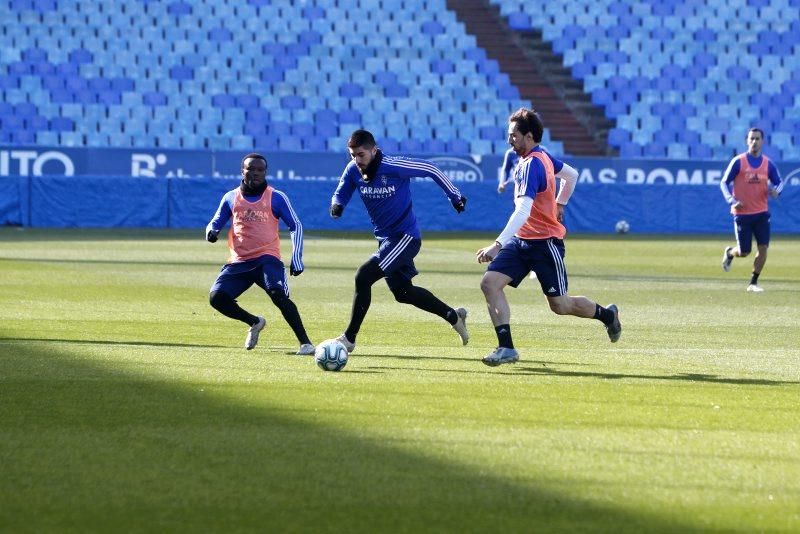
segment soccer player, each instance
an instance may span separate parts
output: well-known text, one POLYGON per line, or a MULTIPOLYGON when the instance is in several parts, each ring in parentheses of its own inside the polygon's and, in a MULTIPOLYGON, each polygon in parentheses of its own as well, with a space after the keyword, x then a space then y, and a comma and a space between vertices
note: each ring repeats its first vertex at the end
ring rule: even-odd
POLYGON ((385 155, 377 146, 372 134, 365 130, 355 130, 348 139, 348 148, 352 161, 346 166, 331 200, 330 213, 333 218, 340 217, 355 191, 359 193, 373 225, 378 248, 374 255, 356 270, 355 289, 350 322, 344 333, 338 338, 351 353, 355 347, 356 338, 371 303, 371 288, 379 279, 384 278, 395 299, 441 317, 449 323, 459 336, 463 345, 467 344, 469 338, 465 322, 467 310, 463 308, 454 309, 443 302, 426 289, 413 285, 411 279, 418 274, 413 261, 421 247, 421 234, 412 207, 410 179, 417 177, 430 177, 446 194, 458 214, 465 210, 466 199, 441 170, 426 160, 385 155))
POLYGON ((622 333, 617 306, 613 304, 605 308, 582 296, 573 297, 567 294, 567 275, 564 263, 565 249, 563 239, 567 231, 562 223, 564 207, 573 191, 564 184, 556 196, 556 176, 571 176, 572 187, 577 178, 577 171, 549 154, 539 146, 543 132, 543 124, 536 111, 520 108, 509 117, 508 142, 521 159, 514 170, 514 183, 515 209, 504 229, 492 244, 477 251, 476 255, 479 263, 491 262, 481 281, 481 285, 498 340, 498 347, 481 360, 487 365, 494 366, 518 361, 519 355, 513 343, 510 325, 510 308, 504 292, 505 286, 517 287, 531 270, 535 271, 542 290, 552 311, 558 314, 598 319, 604 324, 611 342, 616 342, 622 333))
POLYGON ((757 282, 766 262, 770 236, 770 214, 768 210, 768 197, 777 198, 783 188, 783 183, 776 167, 762 152, 764 137, 763 129, 751 128, 746 136, 747 152, 738 155, 731 160, 720 183, 722 194, 731 206, 730 210, 734 218, 735 246, 725 248, 722 261, 722 267, 725 272, 729 271, 734 257, 747 257, 751 251, 753 236, 756 240, 757 250, 749 285, 746 290, 750 292, 761 292, 765 290, 757 282))
POLYGON ((282 219, 290 231, 293 249, 290 267, 290 275, 297 276, 303 272, 303 228, 286 195, 268 185, 266 180, 267 162, 265 157, 255 152, 244 156, 241 165, 242 180, 239 187, 228 192, 224 195, 214 216, 206 228, 206 240, 212 243, 217 241, 219 232, 231 218, 232 222, 228 235, 230 259, 224 266, 211 288, 209 299, 211 306, 227 317, 246 323, 249 327, 245 342, 245 348, 250 351, 257 345, 260 333, 266 325, 264 317, 253 315, 240 307, 236 301, 239 296, 254 284, 262 288, 282 314, 301 344, 297 355, 313 355, 315 348, 308 337, 296 306, 289 296, 289 288, 280 254, 280 241, 277 222, 282 219))
POLYGON ((498 185, 497 190, 498 194, 502 194, 505 190, 508 184, 513 178, 512 172, 519 160, 519 156, 514 152, 513 148, 509 148, 505 153, 501 167, 498 168, 498 185))

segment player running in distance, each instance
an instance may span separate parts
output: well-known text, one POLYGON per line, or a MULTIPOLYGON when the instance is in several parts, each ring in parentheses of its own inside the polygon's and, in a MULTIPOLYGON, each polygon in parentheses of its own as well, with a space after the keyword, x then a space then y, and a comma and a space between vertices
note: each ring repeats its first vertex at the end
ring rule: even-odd
POLYGON ((513 181, 513 174, 512 172, 519 160, 519 156, 515 153, 513 148, 510 148, 505 152, 502 164, 498 169, 498 185, 497 190, 498 194, 502 194, 506 189, 508 184, 513 181))
POLYGON ((264 317, 254 315, 241 308, 235 300, 254 283, 264 290, 292 329, 300 344, 298 355, 313 355, 315 347, 308 338, 296 305, 289 297, 289 287, 280 253, 280 240, 277 221, 283 220, 290 230, 293 250, 289 274, 296 277, 303 272, 303 228, 286 195, 268 185, 266 180, 267 160, 261 154, 251 153, 244 157, 241 164, 242 180, 239 187, 228 192, 224 195, 214 216, 206 228, 206 240, 212 243, 217 241, 219 232, 231 218, 232 222, 228 235, 228 245, 230 249, 230 259, 222 268, 210 291, 209 299, 211 306, 227 317, 241 321, 249 325, 245 346, 248 351, 254 348, 266 323, 264 317))
POLYGON ((763 288, 758 285, 758 279, 766 262, 770 238, 770 214, 768 210, 768 197, 777 198, 784 186, 776 167, 762 152, 764 133, 760 128, 751 128, 747 134, 746 141, 748 148, 747 152, 738 155, 731 160, 720 184, 721 192, 730 206, 731 213, 734 217, 734 226, 736 245, 726 247, 723 254, 722 267, 725 272, 729 271, 734 257, 747 257, 752 249, 752 238, 756 239, 757 253, 754 261, 750 282, 747 288, 747 292, 762 292, 763 288))
POLYGON ((436 315, 447 321, 459 335, 462 344, 466 345, 469 338, 465 322, 467 309, 449 307, 426 289, 413 285, 411 279, 418 274, 413 259, 421 249, 421 234, 412 207, 410 178, 429 177, 444 191, 457 213, 465 210, 466 199, 443 172, 429 161, 385 155, 377 146, 372 134, 365 130, 355 130, 348 139, 348 149, 352 160, 345 168, 331 200, 330 213, 333 218, 340 217, 355 191, 359 193, 372 223, 379 250, 356 271, 355 290, 350 321, 344 333, 338 338, 351 353, 355 347, 356 339, 371 302, 371 287, 383 277, 396 300, 436 315))
POLYGON ((481 360, 488 366, 518 362, 519 355, 513 343, 510 325, 510 308, 504 292, 505 286, 517 287, 533 269, 536 273, 542 290, 552 311, 556 314, 598 319, 605 324, 610 341, 615 342, 620 338, 621 328, 617 307, 613 304, 605 308, 583 296, 571 296, 567 294, 567 275, 564 263, 565 249, 563 239, 567 231, 562 223, 564 206, 571 195, 577 176, 576 170, 552 156, 539 146, 544 129, 541 119, 535 111, 521 108, 508 118, 508 141, 521 160, 514 169, 514 185, 515 209, 507 224, 494 243, 476 252, 478 263, 491 262, 481 281, 481 286, 498 340, 498 347, 481 360), (569 177, 556 196, 556 176, 569 177))

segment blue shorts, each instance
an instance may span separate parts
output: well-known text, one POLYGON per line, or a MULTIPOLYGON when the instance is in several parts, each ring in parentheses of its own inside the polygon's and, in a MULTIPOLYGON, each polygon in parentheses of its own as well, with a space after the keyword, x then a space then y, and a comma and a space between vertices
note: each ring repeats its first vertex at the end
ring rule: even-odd
POLYGON ((385 276, 387 284, 390 288, 401 287, 408 284, 418 273, 413 260, 421 248, 421 240, 406 234, 401 234, 379 240, 379 248, 373 256, 378 263, 385 276))
POLYGON ((770 216, 769 211, 755 214, 739 215, 734 216, 734 228, 737 244, 740 252, 745 253, 749 253, 752 249, 752 238, 755 237, 757 245, 769 245, 770 237, 770 216))
POLYGON ((499 252, 493 261, 489 264, 487 271, 499 272, 508 276, 512 279, 509 285, 516 288, 531 271, 535 272, 543 293, 548 297, 566 295, 568 287, 567 276, 564 261, 565 249, 563 240, 554 238, 535 240, 525 240, 514 236, 499 252))
POLYGON ((210 291, 222 291, 234 299, 238 297, 255 283, 265 291, 272 289, 282 289, 288 298, 289 288, 286 277, 284 264, 278 259, 270 255, 266 255, 256 259, 242 262, 227 264, 223 266, 210 291))

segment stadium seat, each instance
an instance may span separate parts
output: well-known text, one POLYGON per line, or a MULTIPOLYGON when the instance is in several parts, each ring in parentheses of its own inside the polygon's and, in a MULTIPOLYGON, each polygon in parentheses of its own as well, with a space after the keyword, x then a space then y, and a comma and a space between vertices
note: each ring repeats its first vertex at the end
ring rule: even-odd
POLYGON ((469 142, 459 139, 454 139, 446 142, 446 152, 454 154, 469 154, 471 149, 469 142))

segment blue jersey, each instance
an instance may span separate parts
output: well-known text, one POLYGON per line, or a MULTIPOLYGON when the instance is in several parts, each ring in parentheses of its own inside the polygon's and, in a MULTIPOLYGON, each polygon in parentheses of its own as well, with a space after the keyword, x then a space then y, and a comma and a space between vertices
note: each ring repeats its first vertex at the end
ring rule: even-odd
MULTIPOLYGON (((303 227, 288 198, 282 191, 273 190, 271 205, 273 215, 284 222, 289 229, 293 247, 292 262, 294 268, 300 270, 304 269, 302 258, 303 250, 303 227)), ((233 189, 224 195, 214 216, 207 226, 206 233, 211 230, 218 232, 226 225, 232 216, 234 197, 238 189, 233 189)), ((248 202, 255 202, 262 196, 260 195, 244 196, 248 202)))
POLYGON ((498 179, 500 184, 504 184, 513 178, 512 171, 518 162, 520 157, 516 153, 513 148, 509 148, 505 153, 502 165, 499 170, 499 175, 498 179))
MULTIPOLYGON (((536 194, 547 189, 547 179, 545 169, 541 161, 534 157, 523 159, 522 164, 514 168, 515 190, 515 197, 524 196, 528 196, 535 199, 536 194)), ((554 174, 558 174, 564 166, 564 163, 550 154, 540 146, 536 146, 530 152, 540 152, 547 156, 553 164, 553 170, 554 174)))
POLYGON ((345 207, 350 200, 354 191, 358 190, 374 228, 374 237, 381 239, 400 234, 407 234, 415 238, 422 237, 412 207, 412 200, 410 188, 410 179, 418 177, 430 178, 442 188, 452 204, 460 202, 461 194, 445 174, 432 163, 426 160, 383 155, 371 182, 365 182, 359 169, 352 160, 344 170, 331 202, 345 207))

